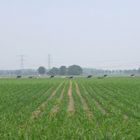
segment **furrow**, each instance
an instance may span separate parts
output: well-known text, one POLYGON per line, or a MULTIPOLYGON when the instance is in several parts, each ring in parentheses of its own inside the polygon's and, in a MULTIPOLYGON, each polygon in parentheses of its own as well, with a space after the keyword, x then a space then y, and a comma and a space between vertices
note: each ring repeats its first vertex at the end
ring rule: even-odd
POLYGON ((87 104, 85 100, 82 96, 80 92, 80 91, 79 87, 77 83, 75 83, 76 87, 76 92, 80 99, 83 107, 83 109, 87 114, 90 118, 91 117, 91 113, 92 114, 90 110, 88 105, 87 104))
POLYGON ((57 100, 57 105, 54 105, 51 110, 51 114, 56 114, 58 112, 59 106, 58 108, 59 102, 60 104, 62 100, 64 95, 64 91, 65 87, 64 87, 60 95, 57 100))
POLYGON ((31 119, 31 120, 37 118, 38 116, 45 107, 47 104, 52 98, 56 93, 60 87, 61 87, 63 83, 59 84, 59 85, 51 95, 48 99, 44 102, 32 112, 31 119))
POLYGON ((68 113, 73 113, 75 111, 74 106, 74 102, 72 94, 72 81, 70 81, 69 88, 68 92, 69 102, 67 110, 68 113))

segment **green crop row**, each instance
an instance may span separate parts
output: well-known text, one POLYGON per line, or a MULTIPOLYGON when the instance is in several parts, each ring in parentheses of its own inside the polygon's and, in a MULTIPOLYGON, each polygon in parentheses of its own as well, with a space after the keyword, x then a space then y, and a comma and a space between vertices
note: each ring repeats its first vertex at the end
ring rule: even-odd
POLYGON ((138 77, 134 78, 122 77, 108 78, 100 79, 96 78, 92 78, 86 79, 81 77, 73 79, 58 78, 28 79, 0 79, 0 139, 5 140, 48 140, 95 140, 134 140, 140 138, 140 78, 138 77), (67 109, 70 105, 71 111, 67 109), (73 83, 71 88, 70 83, 73 83))

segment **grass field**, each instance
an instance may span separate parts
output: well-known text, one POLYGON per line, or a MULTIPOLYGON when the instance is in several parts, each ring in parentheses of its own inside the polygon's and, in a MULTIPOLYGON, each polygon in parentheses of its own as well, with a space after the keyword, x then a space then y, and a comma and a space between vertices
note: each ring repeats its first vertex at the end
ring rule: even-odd
POLYGON ((83 78, 76 78, 71 80, 63 78, 45 79, 0 79, 0 140, 23 140, 21 139, 30 140, 45 140, 43 139, 52 140, 120 140, 136 140, 140 139, 140 77, 134 77, 133 78, 127 77, 116 77, 114 78, 107 78, 101 79, 93 78, 89 79, 83 78))

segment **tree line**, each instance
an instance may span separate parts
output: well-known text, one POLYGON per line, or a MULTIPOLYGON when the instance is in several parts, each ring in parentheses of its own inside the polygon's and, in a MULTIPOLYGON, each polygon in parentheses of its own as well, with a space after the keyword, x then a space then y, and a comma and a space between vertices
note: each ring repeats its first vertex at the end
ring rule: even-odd
POLYGON ((47 74, 48 75, 82 75, 83 74, 83 70, 80 66, 76 65, 72 65, 68 67, 64 66, 59 67, 61 68, 54 67, 48 71, 47 72, 46 68, 42 66, 38 68, 38 73, 41 75, 47 74))
MULTIPOLYGON (((78 74, 87 75, 106 75, 104 74, 111 75, 132 75, 130 74, 140 75, 140 68, 138 69, 122 70, 104 70, 100 69, 86 68, 81 68, 79 65, 80 69, 80 73, 78 69, 78 73, 77 71, 77 66, 75 71, 75 65, 69 67, 63 66, 62 66, 59 68, 54 67, 50 70, 49 70, 44 67, 43 68, 45 72, 44 73, 44 74, 53 75, 80 75, 78 74)), ((0 76, 12 76, 21 75, 28 76, 33 75, 37 76, 39 73, 39 68, 37 69, 31 69, 15 70, 0 70, 0 76)))
POLYGON ((87 68, 83 68, 83 74, 86 75, 105 75, 103 74, 112 75, 132 75, 130 74, 140 75, 140 68, 136 69, 130 69, 126 70, 128 69, 124 70, 107 70, 97 69, 87 68))

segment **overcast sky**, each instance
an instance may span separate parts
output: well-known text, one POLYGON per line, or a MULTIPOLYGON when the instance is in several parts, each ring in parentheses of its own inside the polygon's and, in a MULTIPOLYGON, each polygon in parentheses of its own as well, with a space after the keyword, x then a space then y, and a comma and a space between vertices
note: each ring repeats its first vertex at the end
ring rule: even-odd
POLYGON ((140 0, 68 0, 1 0, 0 3, 0 69, 16 69, 20 68, 20 59, 19 55, 23 54, 26 55, 24 64, 26 68, 36 68, 41 65, 48 67, 47 57, 50 53, 52 57, 52 66, 78 64, 84 67, 111 69, 115 69, 136 68, 140 67, 140 0))

